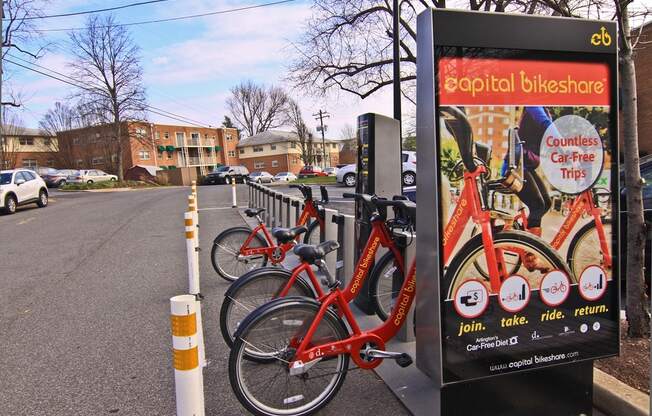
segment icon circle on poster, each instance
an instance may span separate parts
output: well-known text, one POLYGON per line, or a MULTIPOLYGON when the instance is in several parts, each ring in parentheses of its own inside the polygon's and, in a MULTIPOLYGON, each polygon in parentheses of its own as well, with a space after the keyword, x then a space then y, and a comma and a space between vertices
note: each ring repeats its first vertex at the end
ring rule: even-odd
POLYGON ((589 121, 582 117, 575 115, 565 115, 557 119, 548 126, 541 141, 540 148, 540 163, 547 179, 553 187, 563 193, 574 195, 591 188, 600 176, 603 167, 604 155, 603 142, 596 129, 589 121))
POLYGON ((480 280, 475 279, 466 281, 457 288, 453 301, 456 312, 462 317, 468 319, 475 318, 481 315, 487 307, 489 302, 489 295, 486 287, 480 280))
POLYGON ((606 291, 607 285, 607 275, 603 268, 597 265, 592 265, 585 268, 581 274, 579 280, 579 292, 583 299, 590 301, 594 301, 600 299, 606 291))
POLYGON ((570 283, 569 279, 563 271, 555 270, 546 274, 543 278, 540 285, 540 296, 542 300, 547 306, 554 307, 558 306, 566 300, 570 292, 570 283))
POLYGON ((499 292, 498 298, 501 306, 505 311, 513 313, 518 312, 525 308, 529 302, 530 298, 530 286, 527 280, 523 277, 519 275, 513 275, 502 282, 499 292))
POLYGON ((588 330, 588 325, 584 323, 585 324, 581 324, 580 328, 580 332, 582 333, 586 333, 588 330))

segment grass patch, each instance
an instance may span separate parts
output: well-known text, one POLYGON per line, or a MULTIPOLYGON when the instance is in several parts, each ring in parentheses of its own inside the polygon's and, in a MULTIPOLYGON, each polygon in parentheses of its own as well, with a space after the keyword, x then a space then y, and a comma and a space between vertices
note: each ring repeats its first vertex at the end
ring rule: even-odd
POLYGON ((160 185, 138 181, 103 181, 101 182, 95 182, 90 184, 84 183, 77 184, 75 183, 69 183, 64 185, 60 189, 65 191, 68 190, 72 191, 77 190, 90 190, 103 189, 126 188, 135 188, 156 187, 160 186, 160 185))
POLYGON ((327 184, 336 184, 336 176, 315 176, 317 177, 312 177, 300 178, 295 181, 289 182, 297 184, 299 183, 308 184, 322 185, 327 184))

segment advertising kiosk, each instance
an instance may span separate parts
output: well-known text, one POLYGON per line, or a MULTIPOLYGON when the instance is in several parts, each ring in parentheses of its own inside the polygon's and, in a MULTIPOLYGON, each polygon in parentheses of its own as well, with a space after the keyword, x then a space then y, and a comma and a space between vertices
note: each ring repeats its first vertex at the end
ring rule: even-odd
POLYGON ((590 415, 592 411, 592 360, 619 354, 619 335, 617 75, 617 27, 612 22, 445 10, 427 10, 418 17, 417 138, 420 183, 417 195, 417 366, 439 387, 439 405, 431 414, 516 415, 590 415))

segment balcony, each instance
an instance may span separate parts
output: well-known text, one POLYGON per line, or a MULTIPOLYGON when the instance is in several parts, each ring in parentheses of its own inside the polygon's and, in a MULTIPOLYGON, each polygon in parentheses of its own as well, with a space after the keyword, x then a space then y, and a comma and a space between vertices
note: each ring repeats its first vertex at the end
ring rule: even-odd
POLYGON ((209 138, 209 139, 203 138, 205 139, 199 138, 182 138, 176 137, 176 148, 187 147, 216 147, 216 139, 209 138))

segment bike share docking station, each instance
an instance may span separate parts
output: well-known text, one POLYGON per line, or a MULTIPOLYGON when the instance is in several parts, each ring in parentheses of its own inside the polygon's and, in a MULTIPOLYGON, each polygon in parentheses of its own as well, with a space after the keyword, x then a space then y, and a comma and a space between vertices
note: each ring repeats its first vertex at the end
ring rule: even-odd
POLYGON ((616 24, 610 22, 436 9, 425 11, 418 16, 417 107, 417 143, 419 166, 417 241, 416 365, 422 374, 417 383, 407 384, 403 395, 420 394, 420 403, 407 405, 414 414, 441 415, 592 415, 593 360, 619 354, 619 328, 618 217, 618 197, 603 205, 585 195, 596 195, 598 185, 618 196, 617 61, 616 24), (589 216, 577 207, 566 217, 545 204, 552 193, 576 201, 587 199, 589 216), (586 240, 578 237, 587 226, 592 232, 587 250, 578 249, 586 240), (525 222, 517 222, 518 206, 527 207, 525 222))

